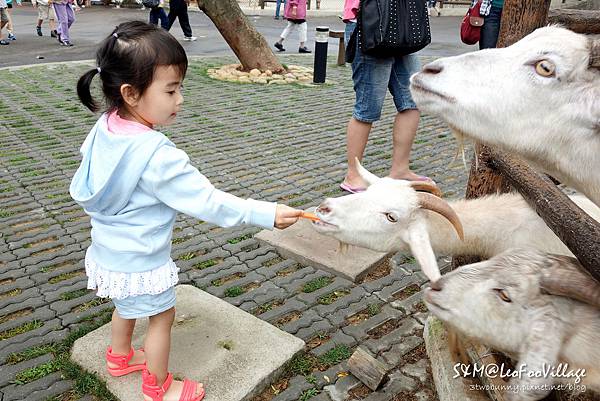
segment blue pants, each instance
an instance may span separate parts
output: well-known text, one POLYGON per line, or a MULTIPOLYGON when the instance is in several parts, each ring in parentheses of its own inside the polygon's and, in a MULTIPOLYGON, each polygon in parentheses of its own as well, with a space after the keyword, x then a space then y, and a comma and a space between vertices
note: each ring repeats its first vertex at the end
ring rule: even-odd
POLYGON ((165 11, 162 7, 157 7, 150 10, 149 20, 150 24, 157 25, 158 25, 158 21, 160 20, 161 27, 164 29, 168 29, 168 17, 165 11))
POLYGON ((484 24, 481 29, 481 34, 479 44, 480 49, 492 48, 496 47, 499 34, 500 24, 501 22, 502 8, 492 6, 489 15, 484 17, 484 24))
POLYGON ((282 3, 285 4, 285 0, 277 0, 276 3, 275 19, 280 17, 280 7, 282 3))

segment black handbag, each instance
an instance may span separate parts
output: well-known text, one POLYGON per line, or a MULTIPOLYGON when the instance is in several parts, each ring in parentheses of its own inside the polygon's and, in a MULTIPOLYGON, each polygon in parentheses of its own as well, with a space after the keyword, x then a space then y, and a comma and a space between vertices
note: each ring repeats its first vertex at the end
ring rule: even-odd
POLYGON ((148 8, 153 8, 151 9, 158 7, 159 5, 160 0, 142 0, 143 7, 144 6, 148 8))
POLYGON ((357 21, 357 35, 356 39, 363 53, 377 57, 403 56, 419 51, 431 42, 431 37, 426 0, 361 0, 357 21))

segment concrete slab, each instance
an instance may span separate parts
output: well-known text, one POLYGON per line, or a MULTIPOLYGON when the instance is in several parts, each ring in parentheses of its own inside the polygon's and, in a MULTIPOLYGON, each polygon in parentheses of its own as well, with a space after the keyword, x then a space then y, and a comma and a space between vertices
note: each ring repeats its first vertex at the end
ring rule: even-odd
POLYGON ((303 219, 285 230, 263 230, 253 237, 263 243, 274 246, 281 255, 295 260, 303 264, 314 266, 350 280, 356 282, 369 273, 372 268, 376 267, 377 263, 386 257, 386 253, 375 252, 364 248, 349 246, 342 251, 339 241, 327 236, 320 234, 313 230, 307 220, 303 219))
POLYGON ((455 363, 452 358, 448 345, 448 334, 443 322, 430 314, 426 322, 424 330, 424 337, 427 353, 431 363, 432 374, 438 396, 439 401, 490 401, 484 392, 472 387, 476 384, 481 384, 474 379, 459 377, 455 377, 456 373, 453 367, 455 363))
MULTIPOLYGON (((304 347, 305 342, 195 287, 188 285, 181 285, 176 287, 177 297, 176 321, 172 330, 172 345, 169 366, 175 377, 186 377, 203 382, 206 389, 205 401, 246 401, 262 390, 281 370, 284 364, 304 347)), ((121 401, 139 401, 141 397, 141 374, 137 372, 120 378, 113 378, 106 371, 104 361, 104 351, 110 340, 111 327, 110 323, 77 340, 73 346, 72 359, 89 372, 94 372, 107 383, 108 389, 121 401)), ((148 319, 142 319, 137 323, 132 340, 136 348, 143 344, 143 337, 147 327, 148 319)))

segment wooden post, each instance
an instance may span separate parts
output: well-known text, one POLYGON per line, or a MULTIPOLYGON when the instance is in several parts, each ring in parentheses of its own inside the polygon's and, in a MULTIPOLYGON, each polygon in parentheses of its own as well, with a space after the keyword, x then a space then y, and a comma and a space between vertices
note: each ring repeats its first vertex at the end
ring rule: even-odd
POLYGON ((577 33, 590 34, 600 34, 600 10, 581 10, 562 9, 558 10, 551 10, 548 15, 548 24, 559 24, 577 33))

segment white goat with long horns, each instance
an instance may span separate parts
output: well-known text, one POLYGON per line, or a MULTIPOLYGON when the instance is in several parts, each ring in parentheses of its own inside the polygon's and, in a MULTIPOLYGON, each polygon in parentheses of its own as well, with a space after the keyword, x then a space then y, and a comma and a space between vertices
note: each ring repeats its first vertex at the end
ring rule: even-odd
POLYGON ((453 57, 439 59, 424 66, 422 72, 411 76, 411 92, 420 110, 438 116, 447 122, 457 136, 464 136, 517 154, 528 162, 588 196, 595 204, 600 206, 600 80, 600 39, 593 39, 559 27, 552 26, 538 29, 511 46, 499 49, 488 49, 453 57))
MULTIPOLYGON (((446 202, 436 195, 416 190, 439 191, 434 185, 421 182, 411 182, 378 177, 364 169, 357 160, 357 165, 360 175, 369 185, 365 192, 324 200, 315 211, 321 221, 312 224, 315 230, 345 243, 385 252, 410 250, 426 276, 434 283, 440 276, 435 255, 477 255, 488 258, 514 247, 529 247, 543 251, 567 255, 573 255, 568 249, 518 193, 493 195, 476 199, 446 202)), ((583 196, 570 196, 574 202, 596 220, 600 220, 600 209, 583 196)))
POLYGON ((551 390, 554 383, 568 383, 572 390, 600 390, 600 285, 581 266, 575 258, 549 254, 529 249, 512 249, 483 262, 463 266, 446 274, 424 291, 424 300, 431 313, 462 333, 507 354, 517 361, 506 397, 512 401, 526 401, 543 399, 551 390))

